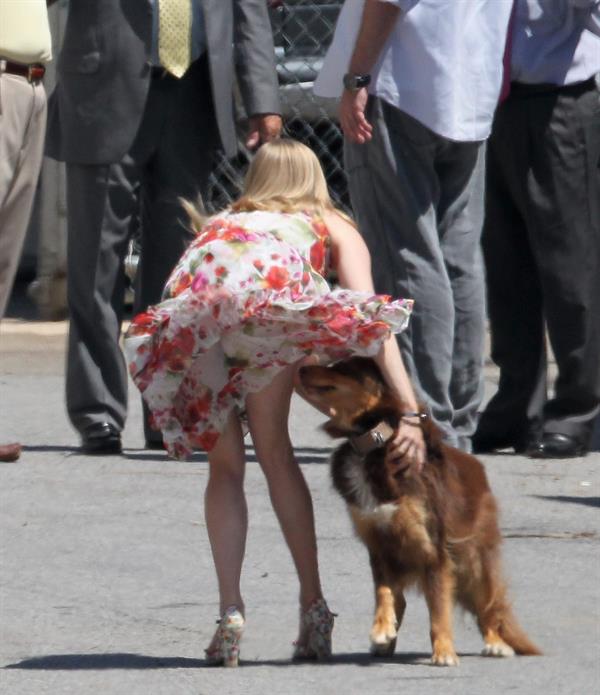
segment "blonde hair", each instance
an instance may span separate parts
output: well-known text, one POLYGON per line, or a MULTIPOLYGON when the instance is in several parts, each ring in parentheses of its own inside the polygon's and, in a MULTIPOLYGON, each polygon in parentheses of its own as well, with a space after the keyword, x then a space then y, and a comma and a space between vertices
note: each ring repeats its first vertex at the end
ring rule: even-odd
POLYGON ((245 179, 241 198, 232 204, 231 209, 235 211, 270 210, 293 212, 304 210, 320 213, 334 209, 320 162, 312 150, 298 141, 291 139, 276 139, 262 145, 252 160, 245 179))
MULTIPOLYGON (((290 212, 306 211, 322 214, 328 211, 335 211, 354 226, 354 221, 344 213, 334 207, 319 160, 310 148, 296 140, 290 139, 276 139, 263 144, 252 159, 244 181, 242 196, 231 204, 230 209, 235 212, 249 212, 259 210, 290 212)), ((193 229, 199 231, 207 218, 200 198, 195 203, 180 199, 190 219, 193 229)))

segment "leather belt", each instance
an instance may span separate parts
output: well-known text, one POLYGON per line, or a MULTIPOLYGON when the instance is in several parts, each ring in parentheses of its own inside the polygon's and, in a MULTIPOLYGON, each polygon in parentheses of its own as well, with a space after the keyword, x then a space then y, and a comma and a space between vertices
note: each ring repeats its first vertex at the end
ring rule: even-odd
POLYGON ((16 75, 24 77, 31 83, 35 83, 39 82, 43 79, 45 72, 45 67, 40 64, 34 64, 28 65, 0 59, 0 74, 4 73, 16 75))
POLYGON ((534 84, 514 82, 511 83, 511 94, 525 96, 550 93, 574 93, 585 92, 591 89, 600 89, 600 78, 593 76, 584 81, 563 85, 559 85, 548 83, 542 83, 534 84))

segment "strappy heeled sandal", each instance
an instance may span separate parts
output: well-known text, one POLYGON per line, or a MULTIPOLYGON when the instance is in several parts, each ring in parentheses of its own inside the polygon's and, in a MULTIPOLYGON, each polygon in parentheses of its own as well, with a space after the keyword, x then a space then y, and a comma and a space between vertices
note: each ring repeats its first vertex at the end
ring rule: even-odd
POLYGON ((305 659, 315 659, 320 661, 330 659, 332 651, 332 632, 335 614, 330 611, 324 599, 320 598, 314 601, 305 612, 301 614, 300 625, 300 633, 298 639, 294 644, 293 660, 305 659))
POLYGON ((236 606, 230 606, 225 611, 222 617, 217 621, 219 625, 208 648, 205 651, 207 662, 211 665, 221 665, 225 667, 237 667, 239 662, 239 644, 244 628, 245 620, 242 614, 236 606))

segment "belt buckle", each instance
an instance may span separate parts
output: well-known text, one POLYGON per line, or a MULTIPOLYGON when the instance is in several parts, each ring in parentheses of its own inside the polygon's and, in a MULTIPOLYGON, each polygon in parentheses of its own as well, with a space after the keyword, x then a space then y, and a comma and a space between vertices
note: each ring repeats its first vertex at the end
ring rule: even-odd
POLYGON ((29 65, 27 72, 27 79, 29 83, 39 82, 43 79, 45 72, 45 68, 40 65, 29 65))

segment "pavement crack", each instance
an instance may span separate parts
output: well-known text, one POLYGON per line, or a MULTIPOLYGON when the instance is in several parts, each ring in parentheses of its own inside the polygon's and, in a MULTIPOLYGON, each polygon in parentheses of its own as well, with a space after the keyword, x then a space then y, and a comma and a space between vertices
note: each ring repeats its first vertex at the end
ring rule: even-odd
POLYGON ((528 533, 524 532, 514 533, 506 533, 502 536, 507 539, 512 539, 516 538, 521 539, 545 539, 568 540, 590 539, 594 539, 598 538, 598 533, 594 531, 585 531, 581 532, 565 532, 543 533, 528 533))

